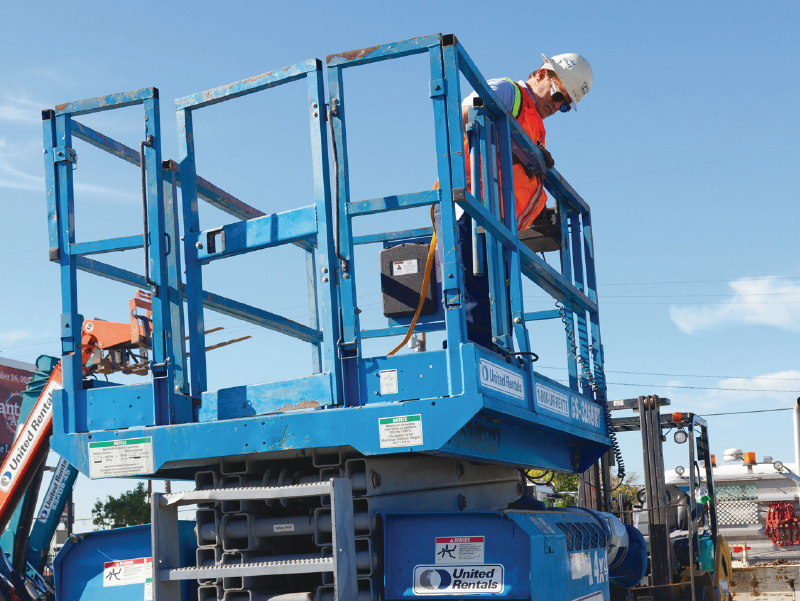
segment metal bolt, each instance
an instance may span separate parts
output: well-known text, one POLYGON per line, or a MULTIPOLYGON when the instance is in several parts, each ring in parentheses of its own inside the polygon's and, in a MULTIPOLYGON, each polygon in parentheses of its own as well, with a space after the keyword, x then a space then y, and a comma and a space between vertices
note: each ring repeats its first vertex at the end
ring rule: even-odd
POLYGON ((64 327, 70 327, 70 324, 68 323, 66 323, 65 322, 64 327))
POLYGON ((463 477, 465 473, 465 469, 462 463, 460 462, 456 462, 456 475, 459 479, 463 477))
POLYGON ((181 388, 180 385, 175 385, 174 390, 176 393, 180 393, 181 392, 181 388))
POLYGON ((184 241, 184 236, 181 236, 180 239, 182 241, 184 241))
POLYGON ((513 321, 514 321, 515 324, 519 324, 522 323, 522 319, 519 317, 515 317, 513 321))
POLYGON ((380 473, 376 472, 372 472, 372 482, 373 488, 378 489, 381 485, 381 477, 380 473))
POLYGON ((438 84, 434 86, 434 90, 440 90, 440 86, 438 84))
POLYGON ((317 106, 318 106, 316 102, 312 102, 312 108, 317 108, 317 106))
POLYGON ((448 276, 448 278, 453 279, 454 277, 455 276, 451 273, 449 273, 448 276))
POLYGON ((344 279, 349 279, 349 277, 350 277, 348 273, 345 273, 343 276, 344 279))
POLYGON ((466 497, 462 494, 459 494, 458 499, 458 503, 459 509, 463 511, 467 506, 467 501, 466 497))
POLYGON ((315 117, 317 117, 318 113, 315 111, 312 116, 315 117))
POLYGON ((322 279, 323 283, 327 283, 328 281, 328 277, 323 277, 322 279))
POLYGON ((196 246, 197 249, 201 249, 203 248, 203 244, 201 242, 197 242, 195 246, 196 246))
POLYGON ((493 337, 492 340, 493 343, 497 343, 498 342, 498 338, 497 337, 493 337))
POLYGON ((323 267, 322 269, 322 273, 326 273, 328 272, 328 268, 327 267, 323 267))

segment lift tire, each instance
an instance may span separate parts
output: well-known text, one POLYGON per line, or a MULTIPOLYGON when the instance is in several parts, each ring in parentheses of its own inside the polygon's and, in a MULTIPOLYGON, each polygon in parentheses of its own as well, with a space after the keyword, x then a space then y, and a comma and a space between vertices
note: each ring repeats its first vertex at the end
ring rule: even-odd
POLYGON ((711 589, 706 585, 700 585, 695 587, 695 595, 696 601, 715 601, 715 596, 711 589))

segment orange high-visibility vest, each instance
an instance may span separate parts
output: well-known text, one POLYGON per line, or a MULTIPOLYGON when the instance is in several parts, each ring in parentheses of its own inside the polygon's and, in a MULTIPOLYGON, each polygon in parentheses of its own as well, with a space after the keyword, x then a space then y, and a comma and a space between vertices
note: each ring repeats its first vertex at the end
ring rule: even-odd
MULTIPOLYGON (((544 208, 546 203, 546 193, 541 181, 533 174, 529 177, 524 166, 516 162, 513 166, 513 171, 517 225, 519 231, 526 229, 534 220, 544 208)), ((515 82, 515 102, 511 112, 534 143, 545 144, 545 130, 543 121, 536 110, 535 102, 527 90, 527 86, 515 82)), ((470 163, 468 145, 465 137, 465 152, 468 188, 470 184, 470 163)))

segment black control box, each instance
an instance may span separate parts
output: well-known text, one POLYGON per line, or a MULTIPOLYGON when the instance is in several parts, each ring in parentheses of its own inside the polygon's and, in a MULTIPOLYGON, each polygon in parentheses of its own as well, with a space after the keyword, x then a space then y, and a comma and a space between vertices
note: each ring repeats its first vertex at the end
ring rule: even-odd
MULTIPOLYGON (((384 316, 391 318, 414 316, 421 294, 429 245, 422 243, 410 243, 393 246, 382 250, 380 254, 381 282, 384 316)), ((421 314, 433 313, 436 309, 434 296, 436 277, 435 266, 433 266, 427 288, 421 314)))

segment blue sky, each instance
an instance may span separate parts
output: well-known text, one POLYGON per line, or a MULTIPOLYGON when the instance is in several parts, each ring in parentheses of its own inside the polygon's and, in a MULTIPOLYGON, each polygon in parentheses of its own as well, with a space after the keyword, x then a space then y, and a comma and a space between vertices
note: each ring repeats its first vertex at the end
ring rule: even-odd
MULTIPOLYGON (((800 370, 795 342, 800 326, 800 264, 795 245, 800 195, 797 177, 800 75, 796 28, 800 15, 797 3, 692 2, 512 3, 502 12, 480 2, 300 2, 156 3, 5 3, 0 28, 0 261, 5 287, 0 315, 0 356, 23 361, 58 352, 59 279, 47 257, 40 110, 62 102, 148 86, 160 88, 163 157, 178 158, 173 99, 314 57, 438 32, 455 33, 485 76, 523 79, 541 63, 540 53, 579 52, 592 63, 595 84, 577 113, 547 119, 547 143, 558 168, 593 208, 602 327, 611 399, 655 393, 672 398, 674 408, 706 413, 788 407, 800 393, 800 370)), ((301 83, 204 110, 197 121, 198 173, 266 213, 311 204, 310 154, 301 83)), ((428 189, 436 178, 426 59, 415 57, 346 72, 351 188, 354 199, 428 189)), ((76 178, 78 239, 83 240, 139 233, 138 170, 76 142, 80 158, 76 178)), ((303 257, 294 247, 235 259, 205 269, 206 287, 302 321, 306 318, 303 257)), ((210 388, 303 375, 310 367, 306 345, 207 313, 208 327, 225 326, 209 343, 252 334, 252 340, 210 354, 210 388)), ((789 412, 710 418, 712 451, 735 446, 787 460, 793 458, 789 412)), ((132 289, 83 277, 80 310, 85 316, 124 321, 132 289)), ((359 253, 359 292, 365 327, 381 325, 375 248, 359 253)), ((563 335, 558 322, 531 329, 543 374, 564 379, 563 335)), ((134 147, 142 137, 142 117, 137 107, 85 118, 84 122, 134 147)), ((94 498, 128 489, 130 482, 91 483, 82 478, 78 490, 78 518, 87 518, 94 498)), ((358 232, 425 226, 426 214, 420 211, 359 222, 358 232)), ((629 470, 642 465, 638 440, 631 433, 620 438, 629 470)), ((141 253, 128 252, 110 262, 141 272, 141 253)), ((226 215, 204 208, 200 221, 207 227, 229 222, 226 215)), ((550 302, 529 284, 527 307, 549 309, 550 302)), ((667 450, 667 468, 679 462, 677 451, 667 450)))

